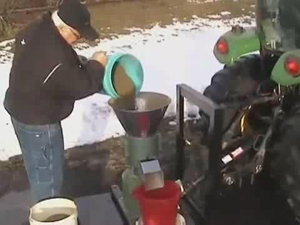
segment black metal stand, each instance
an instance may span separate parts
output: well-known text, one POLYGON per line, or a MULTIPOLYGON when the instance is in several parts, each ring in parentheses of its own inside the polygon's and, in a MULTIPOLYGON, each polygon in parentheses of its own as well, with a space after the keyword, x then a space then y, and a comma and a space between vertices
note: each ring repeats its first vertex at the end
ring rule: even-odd
POLYGON ((208 200, 214 197, 219 189, 221 180, 221 176, 220 159, 222 144, 222 130, 224 113, 224 109, 220 106, 216 104, 211 100, 206 97, 202 94, 185 84, 177 84, 177 106, 176 119, 177 125, 176 140, 177 162, 177 179, 182 179, 185 168, 185 157, 184 150, 185 146, 184 127, 184 99, 186 99, 193 104, 197 106, 209 117, 208 136, 209 160, 208 176, 210 177, 213 184, 213 187, 209 196, 208 200))
POLYGON ((127 216, 127 212, 126 208, 124 204, 123 197, 123 195, 118 185, 112 185, 110 190, 111 194, 112 200, 116 207, 123 222, 123 225, 130 225, 130 221, 128 217, 127 216))

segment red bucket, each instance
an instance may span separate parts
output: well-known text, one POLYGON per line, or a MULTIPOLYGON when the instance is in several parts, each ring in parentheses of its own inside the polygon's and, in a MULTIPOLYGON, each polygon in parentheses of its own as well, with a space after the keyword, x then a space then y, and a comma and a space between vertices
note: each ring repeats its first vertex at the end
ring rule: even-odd
POLYGON ((165 184, 163 188, 154 190, 146 191, 144 185, 139 186, 136 190, 133 191, 133 194, 137 200, 140 206, 143 223, 145 225, 175 225, 178 212, 178 207, 180 199, 180 195, 181 191, 179 185, 174 181, 165 181, 165 184))

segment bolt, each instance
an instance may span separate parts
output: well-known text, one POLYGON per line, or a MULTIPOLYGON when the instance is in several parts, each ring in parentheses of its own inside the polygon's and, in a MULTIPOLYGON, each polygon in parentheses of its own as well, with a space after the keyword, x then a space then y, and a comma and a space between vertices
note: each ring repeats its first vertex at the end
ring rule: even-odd
POLYGON ((228 185, 232 185, 234 183, 234 179, 232 177, 228 176, 226 176, 225 179, 224 179, 226 184, 228 185))

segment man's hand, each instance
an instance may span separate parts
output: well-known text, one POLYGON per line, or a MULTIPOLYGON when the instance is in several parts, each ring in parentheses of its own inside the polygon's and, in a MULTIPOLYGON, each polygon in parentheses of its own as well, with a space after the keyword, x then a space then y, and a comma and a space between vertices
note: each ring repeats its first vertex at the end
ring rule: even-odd
POLYGON ((91 59, 94 60, 98 61, 100 63, 105 67, 107 63, 108 59, 106 53, 107 52, 100 51, 98 51, 94 53, 91 59))

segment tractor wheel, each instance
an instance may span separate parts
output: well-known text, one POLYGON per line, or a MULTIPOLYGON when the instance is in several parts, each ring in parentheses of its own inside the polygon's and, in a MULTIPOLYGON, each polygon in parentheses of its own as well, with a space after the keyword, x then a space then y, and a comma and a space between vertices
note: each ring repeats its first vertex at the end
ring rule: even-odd
POLYGON ((221 70, 214 74, 211 80, 211 84, 204 90, 204 95, 210 98, 217 103, 222 103, 226 100, 230 99, 243 97, 256 93, 257 87, 265 77, 262 71, 262 62, 260 56, 255 54, 251 54, 240 58, 231 65, 227 65, 221 70))
POLYGON ((271 160, 270 166, 271 174, 277 182, 285 197, 292 210, 297 218, 300 218, 300 114, 298 114, 284 119, 282 123, 275 130, 269 145, 271 160))
MULTIPOLYGON (((244 97, 255 94, 260 83, 266 77, 263 71, 261 56, 254 54, 251 55, 243 56, 231 65, 225 65, 223 69, 217 72, 212 78, 211 83, 204 91, 204 95, 219 104, 229 100, 230 99, 234 99, 244 97)), ((225 111, 223 131, 225 132, 228 129, 232 122, 232 119, 236 116, 237 110, 227 108, 225 111)), ((199 114, 202 115, 201 109, 199 114)))

